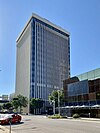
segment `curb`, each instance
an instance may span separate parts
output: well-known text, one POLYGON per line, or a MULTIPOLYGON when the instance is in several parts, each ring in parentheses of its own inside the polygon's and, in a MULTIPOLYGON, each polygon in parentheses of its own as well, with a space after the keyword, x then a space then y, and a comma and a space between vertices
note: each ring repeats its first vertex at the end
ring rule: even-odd
MULTIPOLYGON (((81 118, 81 117, 76 119, 71 117, 69 117, 66 119, 65 120, 78 120, 91 121, 95 121, 100 122, 100 119, 99 118, 95 119, 97 118, 81 118)), ((44 116, 44 118, 49 118, 46 116, 44 116)), ((64 118, 62 119, 64 120, 64 118)))
POLYGON ((81 118, 81 120, 93 121, 97 121, 100 122, 100 119, 96 119, 90 118, 81 118))

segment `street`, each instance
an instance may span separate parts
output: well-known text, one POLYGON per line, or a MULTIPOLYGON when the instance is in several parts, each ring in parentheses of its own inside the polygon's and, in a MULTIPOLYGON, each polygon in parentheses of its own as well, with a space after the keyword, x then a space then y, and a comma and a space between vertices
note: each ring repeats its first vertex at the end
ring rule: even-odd
MULTIPOLYGON (((46 118, 43 116, 22 116, 23 118, 22 122, 19 124, 12 125, 12 131, 14 131, 16 133, 100 133, 100 121, 90 121, 75 119, 50 119, 46 118)), ((4 127, 9 128, 9 126, 6 126, 4 127)))

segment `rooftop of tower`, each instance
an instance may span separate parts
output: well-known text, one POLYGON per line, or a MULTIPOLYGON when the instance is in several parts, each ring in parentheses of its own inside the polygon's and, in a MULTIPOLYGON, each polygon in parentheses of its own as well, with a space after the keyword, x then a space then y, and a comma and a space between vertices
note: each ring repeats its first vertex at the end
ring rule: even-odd
POLYGON ((44 18, 43 18, 38 15, 34 13, 32 13, 32 15, 26 24, 25 27, 24 27, 16 40, 17 43, 18 41, 23 34, 25 30, 31 21, 33 17, 34 18, 35 18, 53 27, 61 31, 62 32, 66 33, 69 37, 70 34, 71 33, 67 31, 59 26, 58 26, 55 24, 54 24, 48 20, 44 18))

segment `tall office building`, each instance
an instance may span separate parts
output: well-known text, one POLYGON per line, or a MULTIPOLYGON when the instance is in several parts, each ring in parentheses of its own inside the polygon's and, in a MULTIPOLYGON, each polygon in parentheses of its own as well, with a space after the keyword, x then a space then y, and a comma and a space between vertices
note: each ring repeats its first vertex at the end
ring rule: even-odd
POLYGON ((48 100, 48 96, 53 90, 57 90, 62 88, 62 80, 69 78, 70 74, 70 36, 69 32, 68 32, 45 19, 35 14, 32 14, 32 17, 31 17, 26 25, 17 39, 17 53, 16 74, 16 88, 15 92, 17 96, 17 94, 21 94, 27 97, 29 98, 27 99, 34 98, 40 98, 44 100, 48 100))

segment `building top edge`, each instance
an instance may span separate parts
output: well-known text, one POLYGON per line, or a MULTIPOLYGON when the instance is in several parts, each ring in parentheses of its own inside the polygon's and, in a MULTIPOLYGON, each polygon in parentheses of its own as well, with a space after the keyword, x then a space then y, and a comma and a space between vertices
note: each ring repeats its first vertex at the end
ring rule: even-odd
POLYGON ((55 28, 60 30, 61 31, 65 33, 69 36, 70 36, 70 32, 67 31, 59 26, 58 26, 55 24, 54 24, 48 20, 44 18, 43 18, 38 15, 34 13, 32 13, 32 15, 22 30, 19 35, 17 39, 16 40, 17 43, 18 41, 23 34, 25 30, 31 21, 32 18, 35 18, 43 22, 48 24, 49 25, 50 25, 55 28))
POLYGON ((77 77, 83 75, 87 73, 90 73, 94 71, 99 70, 99 74, 100 72, 100 68, 95 68, 97 69, 93 69, 89 71, 76 75, 74 75, 70 78, 77 77))
POLYGON ((70 32, 67 31, 61 27, 56 25, 56 24, 53 23, 46 19, 41 17, 38 15, 34 13, 32 13, 32 17, 34 17, 44 22, 45 23, 46 23, 52 26, 53 27, 54 27, 62 31, 63 32, 64 32, 68 35, 70 35, 70 32))
POLYGON ((32 16, 31 16, 22 30, 19 34, 19 35, 16 40, 16 42, 18 42, 20 38, 23 34, 25 30, 29 24, 32 18, 32 16))

